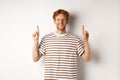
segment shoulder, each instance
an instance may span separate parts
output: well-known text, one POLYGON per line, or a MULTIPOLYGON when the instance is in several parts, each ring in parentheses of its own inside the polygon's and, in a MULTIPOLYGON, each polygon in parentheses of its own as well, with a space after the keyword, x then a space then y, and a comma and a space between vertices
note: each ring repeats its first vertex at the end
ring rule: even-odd
POLYGON ((56 34, 54 32, 50 32, 50 33, 44 35, 42 39, 50 38, 54 36, 56 34))
POLYGON ((81 37, 69 32, 68 33, 69 38, 74 39, 72 40, 77 40, 77 41, 81 40, 81 37))

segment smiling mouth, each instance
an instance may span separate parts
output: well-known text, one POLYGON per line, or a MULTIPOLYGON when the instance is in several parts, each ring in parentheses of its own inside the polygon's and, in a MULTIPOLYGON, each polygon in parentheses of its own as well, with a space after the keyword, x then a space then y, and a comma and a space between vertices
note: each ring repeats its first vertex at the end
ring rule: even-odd
POLYGON ((58 24, 61 26, 63 26, 63 24, 58 24))
POLYGON ((63 25, 59 25, 61 27, 65 27, 63 25))

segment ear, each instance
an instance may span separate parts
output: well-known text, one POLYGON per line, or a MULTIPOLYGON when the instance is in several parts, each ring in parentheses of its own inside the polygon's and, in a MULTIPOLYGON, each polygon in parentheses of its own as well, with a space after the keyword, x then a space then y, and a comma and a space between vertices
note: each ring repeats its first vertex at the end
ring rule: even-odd
POLYGON ((68 25, 69 20, 70 19, 66 18, 66 22, 68 25))
POLYGON ((67 19, 67 23, 68 25, 68 21, 67 19))
POLYGON ((55 20, 54 18, 54 25, 56 21, 55 20))
POLYGON ((67 19, 66 24, 68 24, 68 20, 67 19))

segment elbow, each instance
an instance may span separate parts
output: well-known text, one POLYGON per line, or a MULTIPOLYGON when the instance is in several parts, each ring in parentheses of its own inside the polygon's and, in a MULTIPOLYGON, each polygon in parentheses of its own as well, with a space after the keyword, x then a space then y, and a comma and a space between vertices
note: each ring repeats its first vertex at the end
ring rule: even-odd
POLYGON ((33 55, 33 61, 35 62, 40 61, 38 60, 42 57, 42 53, 41 55, 36 55, 38 56, 33 55))
POLYGON ((35 58, 33 58, 34 63, 35 62, 39 61, 39 59, 35 58))
POLYGON ((83 53, 82 58, 83 56, 83 58, 86 62, 90 62, 91 60, 90 52, 86 52, 88 53, 83 53))
POLYGON ((84 60, 84 61, 89 62, 91 61, 91 57, 89 56, 84 55, 82 56, 84 60))
POLYGON ((39 60, 34 60, 32 61, 37 62, 39 60))
POLYGON ((91 58, 90 57, 86 57, 85 60, 86 62, 90 62, 91 60, 91 58))

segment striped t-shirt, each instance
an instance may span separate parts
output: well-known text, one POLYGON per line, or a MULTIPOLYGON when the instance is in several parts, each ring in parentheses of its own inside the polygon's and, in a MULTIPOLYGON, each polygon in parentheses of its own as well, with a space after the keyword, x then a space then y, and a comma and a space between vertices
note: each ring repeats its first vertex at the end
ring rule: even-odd
POLYGON ((45 80, 77 80, 77 55, 81 56, 84 51, 84 45, 81 39, 74 35, 70 33, 66 33, 61 35, 59 35, 53 32, 52 33, 48 33, 50 34, 44 36, 41 41, 39 46, 39 50, 44 56, 45 54, 45 72, 44 76, 45 80))

